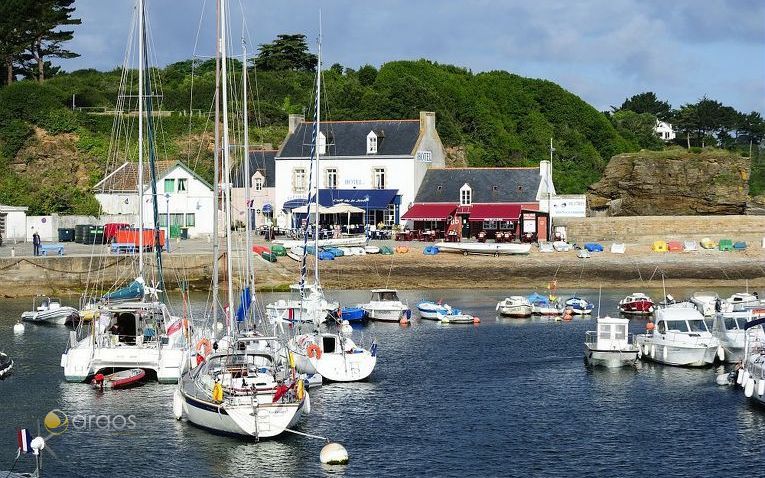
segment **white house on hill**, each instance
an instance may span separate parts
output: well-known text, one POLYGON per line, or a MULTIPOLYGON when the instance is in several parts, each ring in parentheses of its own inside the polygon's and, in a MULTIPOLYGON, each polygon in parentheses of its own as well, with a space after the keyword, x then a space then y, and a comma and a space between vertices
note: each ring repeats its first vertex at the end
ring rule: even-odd
MULTIPOLYGON (((157 179, 156 184, 158 212, 158 225, 163 228, 167 227, 168 219, 171 226, 188 229, 189 238, 212 234, 213 230, 214 199, 212 186, 203 179, 181 161, 156 161, 157 179)), ((126 215, 126 222, 133 224, 139 213, 138 176, 137 163, 126 162, 94 187, 94 192, 104 214, 126 215)), ((154 227, 154 216, 151 198, 151 177, 147 165, 144 172, 145 188, 143 210, 145 227, 154 227)))
POLYGON ((674 140, 676 136, 676 134, 671 124, 666 122, 657 120, 656 126, 654 128, 655 133, 659 136, 659 138, 666 142, 674 140))

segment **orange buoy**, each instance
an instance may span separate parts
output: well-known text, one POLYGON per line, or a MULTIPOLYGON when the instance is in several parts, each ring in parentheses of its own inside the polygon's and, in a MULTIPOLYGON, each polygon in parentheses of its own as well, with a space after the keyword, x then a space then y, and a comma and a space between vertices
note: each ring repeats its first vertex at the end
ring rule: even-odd
POLYGON ((321 349, 318 345, 314 344, 310 344, 307 348, 307 355, 310 359, 311 358, 315 357, 317 360, 321 358, 322 354, 322 350, 321 349))
POLYGON ((651 332, 654 330, 655 326, 654 322, 648 321, 646 325, 646 331, 651 332))
POLYGON ((402 325, 408 325, 409 323, 408 319, 406 317, 402 317, 399 322, 402 325))
POLYGON ((480 318, 476 317, 473 317, 473 323, 476 324, 480 323, 480 318))
POLYGON ((196 345, 196 349, 198 353, 203 349, 203 354, 201 354, 205 357, 209 356, 212 351, 212 347, 210 342, 208 339, 204 338, 200 340, 199 340, 196 345))

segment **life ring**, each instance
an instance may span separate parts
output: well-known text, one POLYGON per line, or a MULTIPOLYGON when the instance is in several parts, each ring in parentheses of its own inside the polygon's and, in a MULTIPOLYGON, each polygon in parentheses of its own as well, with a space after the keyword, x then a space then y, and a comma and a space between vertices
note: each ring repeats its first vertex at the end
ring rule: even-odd
POLYGON ((302 379, 301 379, 297 381, 296 390, 296 392, 295 392, 297 400, 302 400, 304 395, 304 383, 302 379))
POLYGON ((204 349, 203 356, 206 357, 211 354, 212 350, 212 346, 209 340, 205 338, 199 340, 196 345, 196 351, 199 353, 201 349, 204 349))
POLYGON ((321 349, 318 345, 314 344, 310 344, 306 349, 308 358, 312 358, 321 359, 322 354, 322 350, 321 349))

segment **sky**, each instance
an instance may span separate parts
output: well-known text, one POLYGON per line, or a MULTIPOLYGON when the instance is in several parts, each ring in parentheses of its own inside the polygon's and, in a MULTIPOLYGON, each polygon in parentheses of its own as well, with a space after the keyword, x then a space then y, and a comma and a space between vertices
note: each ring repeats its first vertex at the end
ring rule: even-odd
MULTIPOLYGON (((602 111, 621 104, 627 97, 650 90, 676 108, 706 96, 743 112, 758 111, 765 114, 765 0, 589 0, 461 0, 227 0, 235 54, 239 54, 243 22, 250 51, 284 33, 303 33, 314 49, 319 30, 319 12, 321 8, 324 65, 339 63, 353 69, 368 63, 378 67, 388 61, 423 58, 469 68, 474 72, 504 70, 526 77, 547 79, 559 84, 602 111)), ((195 56, 202 57, 214 55, 215 0, 145 0, 156 64, 163 65, 195 56)), ((76 14, 82 21, 68 47, 82 57, 57 62, 67 71, 89 67, 107 71, 122 64, 135 0, 75 0, 76 14)))

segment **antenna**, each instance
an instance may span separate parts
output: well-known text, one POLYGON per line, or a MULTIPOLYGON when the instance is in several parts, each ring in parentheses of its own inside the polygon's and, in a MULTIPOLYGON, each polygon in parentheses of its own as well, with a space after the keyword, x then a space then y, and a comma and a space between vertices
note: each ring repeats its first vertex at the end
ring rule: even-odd
POLYGON ((602 284, 599 285, 598 305, 597 319, 601 318, 600 317, 601 303, 602 287, 602 284))

